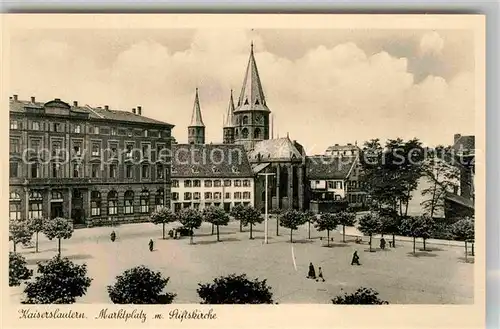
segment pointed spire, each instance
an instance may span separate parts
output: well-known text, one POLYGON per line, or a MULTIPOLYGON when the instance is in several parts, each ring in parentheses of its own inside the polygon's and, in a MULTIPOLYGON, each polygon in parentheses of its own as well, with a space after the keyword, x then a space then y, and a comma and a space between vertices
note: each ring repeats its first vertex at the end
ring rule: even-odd
POLYGON ((205 127, 204 123, 203 123, 200 105, 198 92, 198 88, 196 88, 196 92, 194 104, 193 109, 190 126, 194 127, 198 126, 199 127, 205 127))
POLYGON ((228 106, 226 117, 226 119, 224 123, 224 128, 229 127, 234 127, 234 110, 235 110, 233 98, 233 90, 231 89, 229 105, 228 106))
POLYGON ((237 106, 237 110, 241 108, 245 110, 252 110, 269 111, 266 105, 265 98, 257 67, 254 55, 254 46, 252 41, 251 45, 251 49, 249 59, 246 70, 244 79, 237 106))

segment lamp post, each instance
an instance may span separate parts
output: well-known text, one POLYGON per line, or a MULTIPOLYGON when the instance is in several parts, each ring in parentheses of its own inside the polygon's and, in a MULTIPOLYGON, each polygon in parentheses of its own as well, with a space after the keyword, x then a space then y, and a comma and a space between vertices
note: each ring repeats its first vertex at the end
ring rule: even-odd
POLYGON ((260 173, 257 175, 261 176, 265 176, 265 244, 268 244, 268 178, 269 176, 273 176, 276 174, 272 173, 260 173))

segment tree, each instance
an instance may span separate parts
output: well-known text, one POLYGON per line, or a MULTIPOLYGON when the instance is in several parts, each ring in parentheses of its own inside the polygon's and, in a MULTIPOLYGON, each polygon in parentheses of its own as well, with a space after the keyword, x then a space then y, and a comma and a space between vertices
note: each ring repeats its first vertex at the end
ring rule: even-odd
POLYGON ((295 230, 299 228, 297 227, 305 223, 306 219, 303 213, 296 210, 289 210, 285 212, 284 212, 281 219, 280 225, 286 228, 290 229, 290 242, 293 243, 293 230, 295 230))
POLYGON ((155 272, 144 266, 138 266, 125 271, 120 275, 116 277, 116 281, 113 285, 107 286, 108 295, 114 304, 171 304, 177 294, 165 292, 163 292, 170 278, 163 278, 161 272, 155 272))
POLYGON ((20 220, 14 220, 16 221, 11 220, 9 223, 9 240, 13 242, 13 251, 16 252, 16 247, 18 243, 26 244, 30 242, 32 237, 33 233, 30 228, 28 221, 20 220))
POLYGON ((249 280, 244 273, 240 275, 232 274, 227 276, 223 276, 214 279, 213 283, 199 284, 199 288, 197 290, 198 295, 202 300, 201 304, 273 304, 271 288, 267 284, 267 280, 257 280, 259 279, 249 280))
POLYGON ((203 219, 202 214, 199 210, 188 208, 183 208, 178 214, 180 223, 186 228, 191 231, 190 232, 190 244, 193 244, 193 234, 194 236, 193 230, 199 228, 201 225, 203 219))
POLYGON ((216 226, 217 237, 217 241, 220 241, 219 234, 219 225, 227 226, 230 220, 229 216, 222 208, 213 206, 210 206, 203 209, 203 219, 207 222, 211 223, 211 224, 216 226))
POLYGON ((370 253, 372 250, 372 235, 378 233, 380 230, 380 221, 378 217, 372 214, 366 214, 366 215, 360 218, 359 221, 358 225, 358 230, 364 234, 369 236, 369 247, 370 253))
POLYGON ((431 226, 429 218, 425 216, 405 216, 402 220, 400 227, 400 231, 404 234, 413 238, 413 252, 415 255, 416 249, 416 238, 421 237, 425 237, 424 242, 425 244, 425 240, 430 234, 431 226))
POLYGON ((38 253, 39 249, 38 251, 39 232, 42 232, 44 227, 44 223, 45 219, 41 217, 36 217, 29 220, 29 230, 35 233, 35 252, 38 253))
POLYGON ((327 246, 329 246, 329 242, 330 238, 329 236, 329 232, 336 229, 337 225, 339 225, 339 214, 337 213, 323 213, 316 219, 316 223, 314 225, 318 231, 322 231, 326 230, 327 232, 327 246))
POLYGON ((257 224, 258 223, 262 223, 264 220, 262 216, 260 211, 253 207, 248 206, 250 207, 245 207, 244 211, 243 212, 242 222, 244 226, 250 225, 250 239, 253 239, 253 234, 252 236, 253 228, 252 230, 253 225, 257 224))
POLYGON ((70 304, 75 302, 76 298, 84 295, 91 283, 92 279, 87 276, 87 269, 85 264, 79 265, 72 262, 67 258, 63 258, 56 256, 45 264, 39 263, 38 268, 39 276, 35 277, 34 281, 28 282, 24 291, 26 295, 26 300, 22 302, 25 304, 70 304))
POLYGON ((74 229, 72 225, 69 220, 61 217, 56 217, 56 218, 48 220, 44 226, 43 231, 49 240, 56 238, 58 241, 58 256, 61 256, 61 239, 67 239, 71 238, 74 229))
POLYGON ((304 212, 305 219, 308 224, 308 239, 311 239, 311 223, 314 224, 317 218, 316 214, 311 211, 312 210, 308 210, 304 212))
POLYGON ((175 222, 177 219, 176 214, 172 212, 169 208, 165 207, 161 207, 161 208, 155 211, 151 214, 151 222, 155 224, 162 224, 162 239, 166 239, 165 232, 165 225, 168 223, 175 222))
POLYGON ((380 222, 380 232, 382 235, 387 234, 391 234, 392 236, 393 247, 395 247, 395 235, 399 233, 399 225, 400 225, 398 213, 394 209, 388 208, 382 208, 378 211, 378 215, 380 222))
POLYGON ((31 278, 33 271, 27 268, 26 258, 17 253, 13 252, 9 252, 9 286, 19 286, 23 280, 27 280, 31 278))
POLYGON ((333 304, 339 304, 360 305, 377 305, 390 304, 386 301, 381 300, 378 296, 380 294, 373 289, 361 287, 351 294, 347 294, 347 293, 342 296, 338 296, 331 300, 333 304))
POLYGON ((409 202, 411 198, 411 193, 417 189, 419 180, 423 174, 423 162, 426 154, 424 149, 418 139, 414 139, 406 141, 399 138, 387 141, 384 150, 378 139, 376 139, 366 142, 362 152, 361 163, 364 173, 362 177, 364 190, 369 194, 377 209, 384 206, 397 210, 399 209, 400 216, 407 215, 409 202))
POLYGON ((467 242, 474 242, 475 237, 474 222, 474 218, 466 217, 459 220, 452 225, 452 233, 455 238, 460 241, 464 241, 465 245, 465 260, 467 263, 467 256, 468 252, 467 247, 467 242))
POLYGON ((429 239, 434 231, 435 223, 433 218, 426 215, 423 215, 419 217, 420 222, 421 221, 420 225, 420 229, 418 233, 419 237, 423 239, 423 249, 425 252, 426 248, 426 240, 429 239))
POLYGON ((340 213, 339 213, 337 217, 338 219, 338 225, 342 225, 343 241, 345 244, 345 227, 348 226, 354 226, 356 222, 356 215, 354 212, 348 211, 344 211, 340 213))
POLYGON ((240 221, 240 232, 242 232, 243 224, 242 220, 244 216, 245 206, 241 204, 238 204, 231 209, 230 215, 233 216, 234 219, 240 221))

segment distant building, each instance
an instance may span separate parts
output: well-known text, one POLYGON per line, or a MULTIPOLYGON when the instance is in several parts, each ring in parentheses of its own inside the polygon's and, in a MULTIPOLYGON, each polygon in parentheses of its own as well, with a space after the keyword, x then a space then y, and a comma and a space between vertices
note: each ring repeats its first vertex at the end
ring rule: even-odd
POLYGON ((10 100, 10 219, 64 217, 73 219, 75 224, 86 225, 99 222, 121 222, 147 220, 155 208, 170 203, 170 165, 171 132, 173 125, 145 117, 140 106, 129 112, 78 104, 76 101, 71 105, 57 98, 45 103, 36 101, 33 96, 30 101, 19 100, 15 94, 10 100))
POLYGON ((352 156, 357 157, 360 153, 360 149, 357 145, 357 141, 354 145, 350 143, 343 145, 336 144, 332 146, 328 147, 324 154, 327 156, 343 156, 347 157, 352 156))
POLYGON ((454 162, 460 173, 459 193, 447 193, 445 200, 445 218, 455 218, 474 215, 475 183, 475 136, 463 136, 459 134, 455 134, 452 148, 455 157, 454 162))
POLYGON ((174 144, 172 148, 172 209, 176 212, 183 208, 202 209, 210 205, 221 207, 228 211, 238 204, 249 205, 254 205, 254 176, 247 158, 247 155, 242 145, 212 144, 174 144))

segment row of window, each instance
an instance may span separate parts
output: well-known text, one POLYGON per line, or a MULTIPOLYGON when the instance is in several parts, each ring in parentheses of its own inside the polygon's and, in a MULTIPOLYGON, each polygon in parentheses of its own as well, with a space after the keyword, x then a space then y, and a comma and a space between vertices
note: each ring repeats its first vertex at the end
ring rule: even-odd
MULTIPOLYGON (((104 171, 106 174, 106 178, 118 178, 118 164, 109 164, 105 165, 98 163, 92 163, 90 166, 90 178, 102 178, 104 171)), ((57 162, 52 162, 50 165, 50 178, 65 178, 66 176, 61 163, 57 162)), ((71 163, 71 178, 85 178, 84 167, 81 163, 71 163)), ((43 177, 40 163, 33 163, 29 165, 29 178, 41 178, 43 177)), ((125 164, 124 169, 124 177, 127 179, 134 179, 136 174, 135 165, 129 164, 125 164)), ((151 179, 151 165, 147 164, 140 165, 140 179, 151 179)), ((164 166, 161 164, 156 164, 156 179, 164 179, 165 175, 168 175, 169 166, 164 166)), ((18 162, 10 162, 9 174, 11 178, 16 178, 21 177, 18 162)))
MULTIPOLYGON (((241 180, 237 179, 233 181, 228 179, 222 181, 220 180, 204 180, 204 187, 221 187, 223 182, 225 187, 231 187, 234 183, 234 187, 250 187, 251 183, 249 179, 241 180)), ((193 187, 201 187, 201 180, 184 180, 184 187, 190 188, 193 187)), ((179 187, 179 180, 172 180, 172 187, 179 187)))
MULTIPOLYGON (((56 140, 51 142, 51 154, 54 156, 64 156, 63 140, 56 140)), ((21 153, 20 138, 10 138, 10 153, 21 153)), ((72 140, 72 154, 75 156, 81 156, 83 148, 83 141, 78 141, 72 140)), ((101 142, 91 142, 91 156, 100 156, 102 152, 102 147, 101 142)), ((114 142, 110 142, 107 152, 109 158, 115 158, 118 154, 118 143, 114 142)), ((135 146, 135 142, 125 142, 125 157, 132 158, 135 146)), ((147 158, 151 157, 151 144, 147 143, 141 143, 142 157, 147 158)), ((33 150, 40 151, 42 147, 42 140, 33 138, 29 142, 29 147, 33 150)), ((165 149, 165 144, 156 143, 157 154, 160 156, 165 149)), ((138 153, 138 149, 134 152, 138 153)))
MULTIPOLYGON (((204 200, 220 200, 222 196, 222 192, 204 192, 204 200)), ((195 192, 193 193, 189 192, 184 192, 184 200, 201 200, 201 192, 195 192)), ((237 200, 244 199, 246 200, 251 199, 251 192, 233 192, 233 198, 237 200)), ((173 191, 172 196, 173 201, 179 200, 179 193, 173 191)), ((224 195, 225 199, 231 199, 231 193, 227 192, 224 195)))
MULTIPOLYGON (((36 131, 43 131, 48 130, 52 132, 65 132, 65 124, 56 122, 47 123, 47 127, 45 130, 42 122, 38 121, 30 121, 28 127, 29 130, 36 131)), ((109 130, 109 135, 119 135, 132 137, 134 135, 134 131, 131 129, 120 129, 112 127, 109 130)), ((150 131, 145 129, 135 136, 148 137, 159 137, 159 131, 150 131)), ((96 134, 94 135, 104 134, 108 131, 107 126, 105 130, 101 130, 99 126, 89 126, 89 134, 96 134)), ((14 120, 10 120, 10 130, 17 130, 22 129, 21 121, 13 119, 14 120)), ((83 124, 71 124, 71 132, 77 134, 81 134, 83 130, 83 124)), ((170 132, 165 130, 164 137, 170 137, 170 132)))
MULTIPOLYGON (((42 218, 43 197, 37 190, 29 193, 28 206, 28 218, 42 218)), ((10 193, 9 216, 10 220, 21 220, 21 198, 17 192, 10 193)), ((91 216, 100 216, 103 203, 100 192, 96 191, 92 191, 90 201, 90 210, 91 216)), ((110 191, 107 196, 107 211, 108 215, 118 215, 118 193, 115 191, 110 191)), ((145 214, 150 212, 150 192, 146 190, 142 190, 139 196, 139 213, 145 214)), ((123 206, 123 212, 128 215, 134 213, 134 202, 135 196, 133 191, 126 191, 124 195, 123 206)), ((156 192, 155 199, 155 208, 158 209, 164 206, 164 194, 162 188, 156 192)), ((63 201, 62 193, 58 191, 52 191, 52 201, 63 201)))

